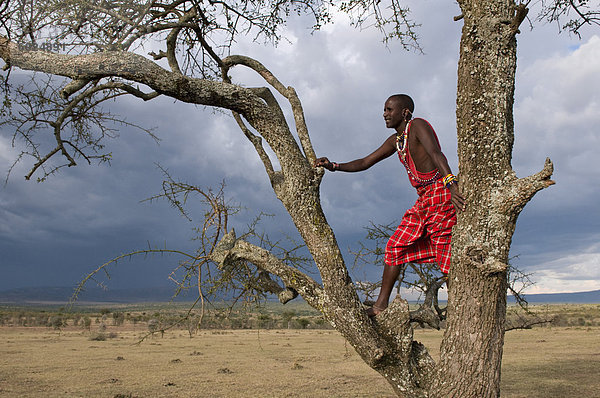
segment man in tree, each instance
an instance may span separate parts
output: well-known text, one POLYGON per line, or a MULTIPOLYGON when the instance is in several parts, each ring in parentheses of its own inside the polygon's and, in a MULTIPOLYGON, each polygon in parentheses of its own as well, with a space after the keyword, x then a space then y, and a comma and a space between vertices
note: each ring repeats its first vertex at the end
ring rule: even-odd
MULTIPOLYGON (((456 122, 462 191, 468 192, 469 205, 453 229, 452 272, 457 274, 448 303, 447 322, 437 363, 413 338, 412 321, 425 321, 402 300, 395 300, 378 318, 378 325, 369 322, 320 203, 320 186, 324 170, 313 168, 317 162, 299 97, 293 87, 284 85, 263 64, 250 57, 229 54, 231 44, 243 34, 277 41, 291 9, 314 16, 316 29, 331 19, 332 2, 240 2, 221 2, 124 0, 120 2, 0 0, 0 56, 5 72, 0 74, 6 97, 0 115, 2 127, 14 128, 13 142, 19 141, 24 148, 17 158, 32 156, 34 161, 26 179, 39 172, 42 181, 64 166, 75 166, 77 161, 110 160, 110 153, 104 153, 104 138, 114 136, 111 124, 120 121, 97 106, 125 94, 147 101, 160 96, 191 104, 229 109, 260 157, 274 192, 292 218, 319 271, 321 284, 274 253, 235 236, 234 230, 218 224, 217 234, 226 233, 214 250, 209 247, 194 265, 199 274, 209 261, 228 267, 242 265, 253 273, 264 272, 278 277, 286 290, 298 293, 343 335, 367 364, 384 376, 398 395, 406 398, 439 397, 481 398, 499 396, 502 354, 506 321, 506 301, 509 250, 519 214, 537 192, 552 185, 553 164, 548 158, 540 172, 519 179, 511 165, 515 123, 513 115, 517 51, 516 40, 520 25, 527 18, 529 1, 485 0, 456 0, 461 13, 453 19, 463 23, 457 75, 456 122), (7 76, 15 69, 45 73, 67 79, 60 87, 35 77, 32 88, 8 83, 7 76), (266 87, 259 88, 233 84, 228 71, 243 65, 263 77, 266 87), (56 33, 56 42, 68 41, 74 50, 67 53, 28 50, 51 31, 56 33), (295 117, 292 127, 272 89, 285 99, 295 117), (149 53, 152 59, 140 53, 142 42, 156 42, 161 51, 149 53), (263 145, 271 147, 276 163, 263 145)), ((384 31, 386 38, 398 37, 405 48, 416 44, 415 24, 407 18, 408 9, 395 0, 387 5, 360 0, 350 8, 345 1, 338 4, 359 27, 371 23, 384 31)), ((435 170, 448 177, 446 186, 453 180, 449 169, 439 166, 440 149, 428 152, 426 142, 436 140, 419 129, 431 129, 425 121, 415 120, 410 127, 410 114, 402 115, 406 105, 401 107, 399 127, 394 112, 385 113, 391 127, 407 133, 400 136, 404 157, 410 156, 412 171, 435 170)), ((542 1, 542 18, 553 21, 577 15, 563 26, 578 35, 582 26, 599 24, 597 8, 583 2, 542 1)), ((369 166, 394 153, 392 138, 370 162, 369 166)), ((450 195, 450 205, 460 210, 465 201, 454 204, 458 187, 453 184, 441 191, 450 195)), ((331 169, 334 165, 323 159, 320 164, 331 169)))
POLYGON ((414 108, 413 100, 406 94, 392 95, 385 103, 383 116, 387 127, 395 129, 395 133, 388 137, 380 147, 368 156, 346 163, 330 162, 325 156, 316 160, 315 166, 320 166, 332 171, 356 172, 365 170, 396 152, 406 168, 410 182, 417 190, 419 197, 414 206, 405 213, 400 224, 387 243, 385 254, 385 262, 380 293, 374 305, 367 311, 370 316, 375 316, 388 307, 390 295, 401 270, 401 265, 407 262, 437 262, 443 274, 448 274, 450 263, 450 245, 452 228, 456 222, 456 211, 464 210, 465 202, 459 190, 456 177, 452 174, 446 158, 442 152, 436 134, 428 122, 421 118, 412 119, 414 108))

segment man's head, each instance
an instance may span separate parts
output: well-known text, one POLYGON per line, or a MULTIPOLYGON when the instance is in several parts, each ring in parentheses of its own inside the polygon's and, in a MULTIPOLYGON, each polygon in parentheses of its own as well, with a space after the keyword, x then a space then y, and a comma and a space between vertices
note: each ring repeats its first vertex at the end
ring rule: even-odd
POLYGON ((388 98, 384 106, 384 115, 383 113, 387 128, 399 128, 402 123, 411 119, 414 108, 414 103, 410 96, 403 94, 395 94, 388 98))

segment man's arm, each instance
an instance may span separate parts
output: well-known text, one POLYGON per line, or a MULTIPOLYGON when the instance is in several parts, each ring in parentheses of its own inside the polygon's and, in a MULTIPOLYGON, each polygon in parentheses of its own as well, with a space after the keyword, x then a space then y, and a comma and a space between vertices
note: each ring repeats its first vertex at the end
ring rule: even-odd
MULTIPOLYGON (((435 138, 432 128, 425 122, 418 119, 412 122, 411 131, 415 131, 417 139, 431 160, 434 167, 438 169, 441 175, 445 176, 452 173, 446 157, 442 152, 440 146, 435 138)), ((452 203, 457 211, 463 211, 465 207, 465 200, 461 193, 457 182, 448 185, 448 189, 450 190, 452 203)))
POLYGON ((348 172, 356 172, 365 170, 382 160, 389 157, 396 152, 395 142, 396 140, 396 135, 392 134, 379 148, 364 158, 358 159, 345 163, 338 163, 332 162, 326 157, 318 158, 313 165, 316 167, 324 167, 330 171, 334 171, 338 170, 348 172))

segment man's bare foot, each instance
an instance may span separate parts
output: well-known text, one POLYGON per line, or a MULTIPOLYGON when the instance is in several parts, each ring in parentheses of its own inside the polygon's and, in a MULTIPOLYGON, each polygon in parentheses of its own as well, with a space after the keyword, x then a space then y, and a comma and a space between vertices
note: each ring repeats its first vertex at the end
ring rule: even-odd
POLYGON ((373 306, 367 309, 366 311, 368 316, 372 318, 373 317, 374 317, 386 309, 386 308, 378 306, 379 305, 373 305, 373 306))
POLYGON ((442 278, 443 282, 445 282, 447 286, 447 289, 451 288, 450 287, 450 281, 447 273, 445 274, 443 274, 442 278))

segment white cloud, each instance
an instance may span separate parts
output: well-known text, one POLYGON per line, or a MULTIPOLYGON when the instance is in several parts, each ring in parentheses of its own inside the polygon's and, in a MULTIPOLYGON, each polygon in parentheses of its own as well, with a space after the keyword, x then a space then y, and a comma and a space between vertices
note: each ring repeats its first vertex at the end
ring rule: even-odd
POLYGON ((600 290, 600 282, 596 279, 577 280, 577 281, 563 279, 564 274, 555 274, 551 273, 547 274, 540 272, 538 276, 536 276, 536 284, 529 288, 524 292, 527 294, 537 294, 560 293, 585 292, 589 291, 600 290))
POLYGON ((515 108, 516 130, 516 163, 530 170, 540 166, 544 157, 549 156, 562 168, 571 178, 568 185, 581 184, 591 178, 600 178, 600 169, 591 166, 600 153, 600 133, 596 127, 600 122, 600 79, 597 74, 600 69, 600 37, 592 36, 589 40, 570 53, 566 54, 556 54, 546 58, 539 59, 526 67, 518 76, 520 87, 519 92, 524 93, 517 101, 515 108))
POLYGON ((530 268, 535 270, 534 279, 536 284, 526 290, 528 294, 544 293, 569 292, 576 292, 596 290, 600 290, 600 241, 598 241, 599 236, 597 235, 591 238, 592 243, 588 247, 580 248, 578 252, 567 252, 563 251, 556 253, 554 259, 551 255, 546 257, 552 259, 535 265, 530 268))

